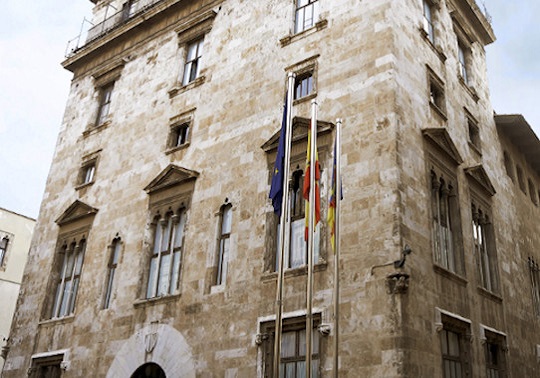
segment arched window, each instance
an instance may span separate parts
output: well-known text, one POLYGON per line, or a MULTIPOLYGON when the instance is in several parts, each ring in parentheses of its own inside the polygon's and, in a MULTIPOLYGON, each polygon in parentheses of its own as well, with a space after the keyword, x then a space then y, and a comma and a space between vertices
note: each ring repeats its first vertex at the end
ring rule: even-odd
POLYGON ((103 309, 109 308, 110 304, 113 286, 115 275, 119 260, 120 256, 121 242, 121 238, 117 236, 112 242, 108 248, 109 252, 108 270, 103 302, 103 309))

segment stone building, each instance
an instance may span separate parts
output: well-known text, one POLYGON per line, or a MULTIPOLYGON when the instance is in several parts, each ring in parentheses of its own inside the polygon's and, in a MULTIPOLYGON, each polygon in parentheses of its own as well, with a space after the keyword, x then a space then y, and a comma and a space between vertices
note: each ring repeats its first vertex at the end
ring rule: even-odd
MULTIPOLYGON (((272 377, 273 329, 275 318, 277 219, 268 196, 282 116, 287 73, 296 73, 291 164, 291 198, 301 192, 311 100, 319 105, 318 140, 323 216, 325 220, 336 118, 343 118, 342 162, 343 192, 341 223, 339 370, 341 377, 535 377, 540 356, 540 244, 538 195, 540 142, 521 116, 495 116, 489 100, 484 47, 496 40, 490 24, 474 0, 297 0, 244 1, 240 0, 95 0, 93 23, 85 43, 74 48, 63 64, 74 76, 25 274, 24 293, 19 300, 3 376, 102 377, 272 377), (402 257, 407 245, 412 250, 401 269, 392 263, 402 257)), ((287 257, 284 285, 283 365, 292 376, 302 376, 306 291, 305 246, 301 238, 304 210, 301 200, 292 202, 291 247, 287 257)), ((313 360, 317 376, 331 377, 334 358, 333 264, 328 225, 320 222, 315 246, 313 360)))
POLYGON ((30 218, 2 208, 0 208, 0 301, 1 305, 0 318, 0 347, 2 347, 2 351, 0 355, 0 371, 4 364, 7 351, 6 346, 10 336, 10 329, 15 310, 25 266, 30 247, 31 240, 35 223, 35 219, 30 218))

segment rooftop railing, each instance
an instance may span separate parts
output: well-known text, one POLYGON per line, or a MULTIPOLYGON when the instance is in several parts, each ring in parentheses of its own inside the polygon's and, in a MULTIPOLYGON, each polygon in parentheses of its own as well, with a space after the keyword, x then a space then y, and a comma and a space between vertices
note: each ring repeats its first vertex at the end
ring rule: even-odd
POLYGON ((65 53, 65 57, 69 57, 85 45, 101 37, 136 16, 147 11, 158 3, 164 0, 134 0, 126 2, 120 11, 109 4, 105 10, 103 20, 95 25, 85 18, 82 23, 79 35, 68 42, 65 53))

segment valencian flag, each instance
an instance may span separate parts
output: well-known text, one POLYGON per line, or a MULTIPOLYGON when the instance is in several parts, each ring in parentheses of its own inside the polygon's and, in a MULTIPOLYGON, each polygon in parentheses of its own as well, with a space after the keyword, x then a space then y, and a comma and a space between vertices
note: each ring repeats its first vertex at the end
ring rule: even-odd
POLYGON ((272 204, 274 208, 274 212, 279 216, 281 216, 283 196, 283 182, 284 178, 283 174, 284 168, 286 131, 287 109, 287 102, 285 101, 283 114, 282 125, 279 138, 276 158, 273 173, 269 196, 272 200, 272 204))
MULTIPOLYGON (((336 140, 334 150, 334 154, 332 175, 332 179, 330 189, 329 208, 327 218, 328 224, 330 229, 332 250, 335 251, 335 237, 336 225, 335 221, 336 207, 336 194, 338 190, 337 185, 337 138, 336 140)), ((342 190, 343 189, 339 188, 340 194, 340 200, 343 200, 343 195, 342 190)))
MULTIPOLYGON (((305 204, 305 225, 306 223, 305 232, 305 239, 307 242, 308 238, 309 218, 307 214, 309 214, 309 197, 311 181, 310 179, 311 155, 311 131, 308 131, 308 137, 307 150, 306 165, 304 177, 303 192, 303 196, 306 201, 305 204)), ((320 220, 320 184, 319 186, 320 178, 320 167, 318 159, 318 153, 316 152, 315 157, 315 176, 314 180, 315 184, 315 219, 314 228, 320 220)), ((315 147, 315 152, 317 150, 315 147)))

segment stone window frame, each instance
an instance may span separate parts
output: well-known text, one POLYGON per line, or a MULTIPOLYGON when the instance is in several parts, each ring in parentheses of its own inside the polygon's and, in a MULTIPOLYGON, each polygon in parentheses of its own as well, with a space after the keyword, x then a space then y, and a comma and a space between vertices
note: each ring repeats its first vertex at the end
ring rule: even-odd
POLYGON ((0 231, 0 271, 5 271, 7 267, 7 263, 9 258, 9 253, 12 247, 13 242, 14 238, 14 234, 4 231, 0 231))
POLYGON ((110 107, 114 104, 114 97, 117 90, 117 83, 121 76, 122 71, 125 65, 130 60, 127 58, 119 58, 89 74, 94 80, 94 92, 95 110, 91 118, 91 121, 83 132, 83 136, 87 136, 100 131, 106 128, 111 124, 114 108, 110 107), (101 115, 104 98, 104 91, 110 88, 109 98, 106 115, 102 117, 101 115))
POLYGON ((527 181, 528 182, 528 186, 529 194, 531 200, 535 206, 538 206, 539 204, 539 200, 537 196, 537 191, 535 186, 533 180, 529 177, 527 181))
POLYGON ((484 350, 485 362, 487 376, 496 376, 500 378, 507 378, 507 364, 506 353, 508 352, 507 339, 507 335, 503 332, 497 330, 482 324, 479 325, 479 338, 484 350))
POLYGON ((527 190, 525 181, 524 174, 523 170, 519 164, 516 164, 516 174, 519 187, 524 194, 527 195, 527 190))
MULTIPOLYGON (((150 305, 157 301, 177 300, 182 294, 182 281, 186 251, 186 234, 189 234, 189 220, 192 198, 194 190, 195 181, 199 174, 194 171, 170 164, 144 189, 147 193, 149 202, 147 224, 145 231, 143 258, 141 264, 142 277, 140 281, 139 298, 134 303, 135 307, 150 305), (148 297, 151 265, 154 254, 154 245, 156 237, 156 227, 160 221, 170 219, 174 222, 181 221, 182 215, 184 222, 182 232, 182 243, 179 252, 179 265, 177 275, 177 284, 174 290, 165 295, 157 295, 158 286, 156 286, 156 295, 148 297)), ((175 245, 173 240, 172 248, 169 252, 173 258, 175 245)), ((171 260, 171 267, 175 263, 171 260)))
MULTIPOLYGON (((302 30, 298 31, 296 27, 297 9, 298 8, 297 3, 298 0, 295 0, 290 3, 291 5, 290 24, 288 35, 280 39, 280 43, 281 47, 285 47, 294 42, 307 37, 321 30, 325 29, 328 25, 328 21, 321 12, 319 7, 317 21, 315 19, 312 25, 302 30)), ((320 3, 322 4, 322 0, 309 0, 310 4, 320 3)), ((317 5, 318 8, 320 4, 317 5)))
POLYGON ((426 65, 427 77, 427 84, 428 102, 430 107, 443 121, 447 121, 446 104, 446 99, 445 86, 444 82, 435 72, 429 65, 426 65))
MULTIPOLYGON (((270 319, 260 319, 258 324, 259 332, 257 336, 257 343, 261 349, 262 357, 261 361, 262 365, 262 377, 266 378, 273 377, 273 362, 275 331, 275 316, 270 319)), ((317 347, 313 347, 312 361, 316 364, 312 370, 319 378, 321 375, 322 361, 324 361, 324 354, 326 339, 322 336, 325 336, 323 318, 321 311, 314 310, 312 315, 313 319, 313 325, 312 338, 314 346, 318 340, 317 347)), ((306 320, 305 311, 300 311, 290 314, 284 314, 282 320, 282 341, 283 335, 290 332, 296 334, 306 329, 306 320)), ((289 363, 305 361, 305 355, 296 355, 288 359, 289 363)), ((298 352, 298 345, 296 344, 295 352, 298 352)))
POLYGON ((169 127, 165 150, 165 154, 169 154, 189 147, 191 143, 191 137, 193 130, 192 124, 193 126, 194 115, 196 108, 192 108, 175 116, 169 119, 169 127), (185 143, 177 144, 178 133, 182 128, 186 128, 186 134, 183 138, 185 143))
MULTIPOLYGON (((264 277, 270 279, 274 279, 277 274, 277 258, 279 217, 274 213, 272 207, 272 211, 268 211, 266 215, 266 237, 263 267, 264 277)), ((293 126, 291 153, 291 160, 290 167, 292 176, 295 166, 304 171, 307 146, 307 132, 310 123, 310 119, 299 117, 294 117, 292 122, 293 126)), ((328 122, 318 120, 318 149, 319 161, 321 168, 321 212, 325 207, 326 196, 323 190, 324 186, 326 161, 330 159, 331 140, 330 136, 334 125, 328 122)), ((321 221, 316 227, 320 227, 319 235, 319 249, 318 262, 314 262, 314 271, 318 271, 326 269, 326 261, 329 248, 327 245, 326 228, 325 215, 321 213, 321 221)), ((263 150, 267 153, 268 163, 268 182, 271 182, 277 147, 279 131, 262 146, 263 150)), ((285 277, 307 274, 307 266, 304 265, 296 268, 286 268, 285 277)))
POLYGON ((471 347, 472 333, 471 328, 472 322, 468 319, 437 307, 435 309, 435 328, 440 337, 441 366, 441 377, 448 378, 444 375, 445 369, 445 363, 457 363, 460 365, 463 377, 470 376, 472 369, 471 357, 472 353, 471 347), (458 338, 459 355, 453 355, 445 351, 444 345, 448 340, 448 335, 456 335, 458 338))
POLYGON ((296 75, 294 87, 293 101, 293 105, 295 105, 309 101, 317 97, 317 91, 318 87, 317 83, 318 73, 318 59, 320 56, 320 54, 316 54, 314 55, 294 64, 284 68, 287 73, 291 72, 296 75), (299 97, 296 96, 296 93, 298 81, 308 76, 311 76, 311 92, 303 96, 299 97))
POLYGON ((31 357, 31 366, 28 370, 27 374, 29 378, 36 378, 44 376, 41 369, 49 367, 55 367, 54 375, 50 375, 50 377, 59 378, 63 375, 62 371, 67 371, 70 367, 70 362, 69 357, 70 353, 69 349, 62 349, 53 351, 34 354, 31 357))
POLYGON ((109 309, 110 307, 114 291, 115 283, 118 280, 115 280, 116 273, 123 254, 124 244, 122 239, 117 232, 111 242, 107 247, 107 273, 105 282, 101 309, 109 309))
POLYGON ((208 51, 208 47, 207 36, 210 32, 212 28, 214 20, 217 14, 217 10, 209 10, 190 18, 174 30, 178 37, 179 55, 179 59, 182 63, 179 66, 179 72, 175 78, 175 82, 172 87, 168 92, 171 98, 179 94, 203 84, 206 79, 206 68, 202 64, 202 59, 201 59, 198 76, 193 80, 188 83, 184 84, 184 73, 186 65, 188 51, 189 45, 199 40, 203 39, 203 53, 208 51))
POLYGON ((530 281, 531 287, 532 299, 533 313, 538 317, 540 317, 540 265, 537 260, 530 256, 529 256, 527 260, 530 281))
POLYGON ((467 110, 469 109, 464 108, 465 120, 467 128, 468 142, 470 148, 474 151, 480 155, 482 154, 482 149, 480 132, 479 123, 475 117, 467 110))
POLYGON ((78 190, 93 185, 95 182, 96 175, 102 149, 98 150, 83 156, 80 168, 79 169, 76 181, 75 189, 78 190), (89 178, 88 176, 92 176, 89 178))
POLYGON ((516 176, 515 175, 515 171, 514 164, 511 157, 507 150, 503 150, 503 163, 505 167, 506 172, 511 181, 515 183, 516 176))
POLYGON ((222 286, 226 284, 227 278, 227 274, 231 257, 231 247, 232 219, 234 209, 233 205, 226 199, 224 204, 220 208, 220 210, 217 215, 219 217, 215 264, 215 272, 213 280, 214 286, 222 286), (225 218, 225 214, 229 214, 229 218, 228 222, 224 222, 225 218))

